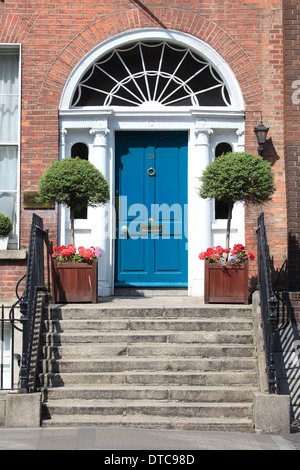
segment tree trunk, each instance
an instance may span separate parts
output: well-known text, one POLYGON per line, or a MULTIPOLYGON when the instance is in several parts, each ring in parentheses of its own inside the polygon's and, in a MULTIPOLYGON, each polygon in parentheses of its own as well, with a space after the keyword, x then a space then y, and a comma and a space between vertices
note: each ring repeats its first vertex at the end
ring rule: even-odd
POLYGON ((230 245, 230 236, 231 224, 232 214, 233 204, 230 204, 228 208, 227 229, 226 227, 226 249, 228 249, 229 251, 230 245))
POLYGON ((75 210, 74 208, 70 208, 70 212, 71 228, 71 244, 74 245, 75 245, 75 241, 74 226, 74 218, 75 210))

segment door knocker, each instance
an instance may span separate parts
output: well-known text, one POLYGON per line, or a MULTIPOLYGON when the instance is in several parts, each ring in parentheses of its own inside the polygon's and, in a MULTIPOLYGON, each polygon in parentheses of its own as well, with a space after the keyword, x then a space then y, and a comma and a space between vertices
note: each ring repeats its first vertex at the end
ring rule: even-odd
POLYGON ((149 176, 154 176, 155 174, 155 169, 153 168, 149 168, 147 172, 149 176))

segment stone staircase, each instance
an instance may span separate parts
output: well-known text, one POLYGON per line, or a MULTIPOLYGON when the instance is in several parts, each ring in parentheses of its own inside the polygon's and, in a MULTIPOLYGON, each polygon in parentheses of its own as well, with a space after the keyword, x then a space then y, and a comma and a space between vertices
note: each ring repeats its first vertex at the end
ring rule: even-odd
POLYGON ((44 324, 40 379, 40 383, 44 393, 42 426, 120 426, 167 429, 253 431, 252 410, 253 392, 257 390, 257 375, 251 306, 222 306, 202 305, 180 306, 180 301, 174 298, 174 305, 169 306, 160 301, 154 307, 150 302, 135 306, 121 301, 117 304, 106 302, 93 305, 68 305, 49 308, 44 324))

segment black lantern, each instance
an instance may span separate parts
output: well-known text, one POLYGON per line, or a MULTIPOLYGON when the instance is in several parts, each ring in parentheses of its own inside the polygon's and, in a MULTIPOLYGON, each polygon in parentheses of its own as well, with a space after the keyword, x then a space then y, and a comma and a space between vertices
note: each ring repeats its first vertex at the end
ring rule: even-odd
POLYGON ((258 153, 261 157, 263 150, 263 144, 266 142, 267 134, 269 130, 269 128, 265 127, 261 119, 261 123, 256 127, 254 129, 259 147, 258 148, 258 153))

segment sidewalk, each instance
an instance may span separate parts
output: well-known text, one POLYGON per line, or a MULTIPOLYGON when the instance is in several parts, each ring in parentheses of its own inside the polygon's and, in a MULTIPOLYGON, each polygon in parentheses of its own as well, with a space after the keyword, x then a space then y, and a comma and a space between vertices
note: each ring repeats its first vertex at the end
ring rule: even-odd
MULTIPOLYGON (((0 429, 0 450, 108 450, 107 455, 102 453, 105 458, 113 459, 121 456, 123 451, 125 456, 130 456, 130 450, 133 455, 138 455, 140 462, 136 461, 134 463, 153 464, 155 457, 151 454, 152 462, 148 461, 150 452, 138 453, 133 451, 163 451, 164 455, 170 454, 179 455, 179 451, 183 451, 186 456, 188 451, 193 456, 193 451, 206 450, 300 450, 300 433, 278 436, 253 433, 188 431, 166 430, 155 430, 124 428, 87 427, 71 427, 69 428, 52 428, 0 429), (108 453, 115 450, 115 454, 108 453)), ((135 466, 133 461, 131 466, 135 466)))

